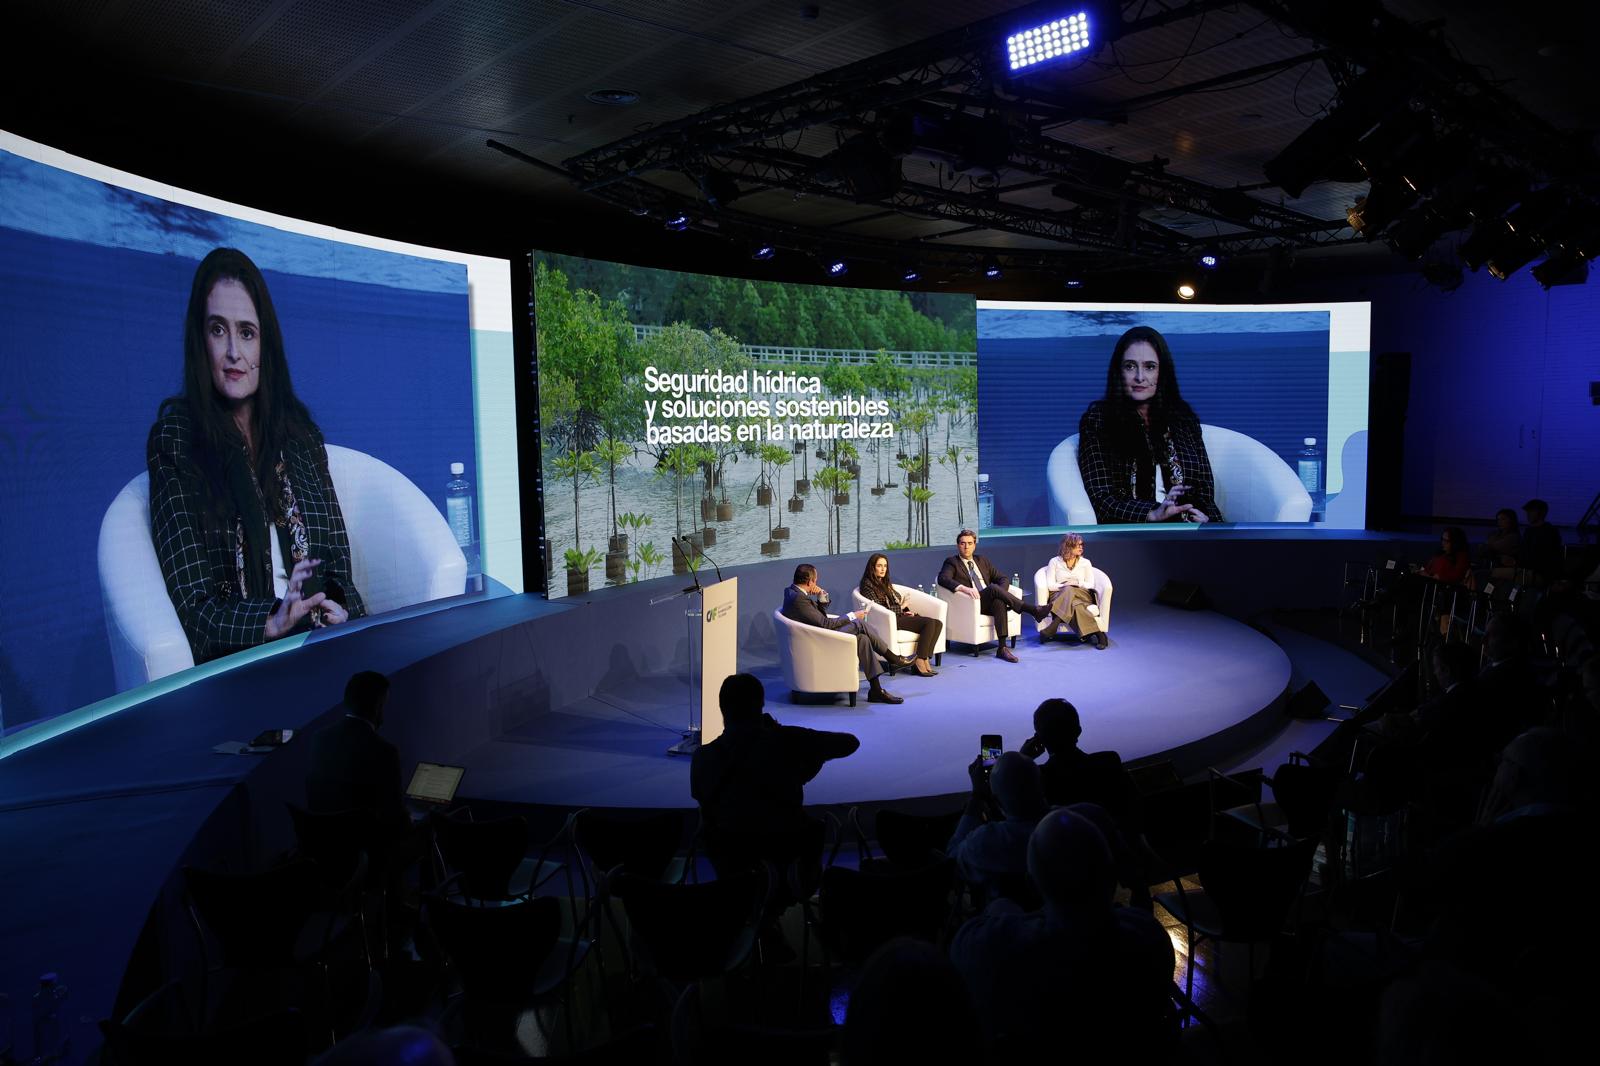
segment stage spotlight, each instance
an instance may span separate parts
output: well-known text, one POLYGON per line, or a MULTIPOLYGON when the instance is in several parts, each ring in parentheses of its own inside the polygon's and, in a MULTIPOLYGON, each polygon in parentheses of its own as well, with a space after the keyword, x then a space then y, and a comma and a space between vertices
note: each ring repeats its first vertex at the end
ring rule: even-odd
POLYGON ((1460 228, 1465 224, 1465 220, 1453 221, 1436 213, 1430 208, 1424 207, 1401 217, 1388 230, 1385 240, 1398 253, 1412 261, 1419 260, 1447 231, 1460 228))
POLYGON ((1546 289, 1559 285, 1576 285, 1583 284, 1587 281, 1589 269, 1587 261, 1578 253, 1568 250, 1561 250, 1533 268, 1530 274, 1546 289))
POLYGON ((1511 236, 1502 219, 1496 218, 1489 218, 1478 222, 1467 237, 1458 248, 1458 254, 1474 273, 1485 264, 1511 236))
POLYGON ((1370 71, 1341 91, 1339 101, 1334 111, 1313 123, 1262 167, 1267 180, 1297 200, 1309 185, 1318 180, 1361 181, 1366 175, 1355 159, 1357 143, 1393 105, 1402 91, 1379 72, 1370 71))
POLYGON ((681 232, 687 229, 690 223, 689 217, 685 213, 679 212, 668 216, 664 222, 664 226, 667 230, 675 232, 681 232))
POLYGON ((1192 282, 1184 281, 1178 284, 1176 288, 1176 294, 1180 300, 1191 301, 1197 296, 1198 291, 1196 286, 1192 282))
POLYGON ((1092 34, 1088 10, 1080 10, 1073 14, 1023 29, 1004 38, 1008 71, 1013 74, 1030 70, 1040 65, 1084 52, 1099 42, 1092 34))
POLYGON ((1541 245, 1535 240, 1521 235, 1513 234, 1510 239, 1502 243, 1487 261, 1488 271, 1498 280, 1503 281, 1537 257, 1542 251, 1541 245))
POLYGON ((750 258, 754 260, 770 260, 775 254, 775 248, 772 244, 765 242, 759 242, 751 246, 749 254, 750 258))
POLYGON ((1074 289, 1082 288, 1084 284, 1083 280, 1079 278, 1069 278, 1064 281, 1065 288, 1074 289))
POLYGON ((1379 178, 1374 180, 1367 194, 1357 200, 1356 204, 1347 211, 1347 222, 1354 231, 1369 241, 1373 240, 1416 200, 1416 194, 1408 185, 1379 178))
POLYGON ((1000 279, 1003 275, 1002 268, 998 261, 994 260, 990 260, 984 265, 983 272, 986 279, 1000 279))
POLYGON ((1214 270, 1220 265, 1221 259, 1220 253, 1211 247, 1202 250, 1196 260, 1197 265, 1206 270, 1214 270))
POLYGON ((831 277, 841 277, 848 274, 849 268, 848 262, 842 258, 835 258, 825 261, 825 271, 831 277))
POLYGON ((921 272, 913 265, 904 268, 902 272, 902 281, 905 283, 913 283, 921 279, 921 272))

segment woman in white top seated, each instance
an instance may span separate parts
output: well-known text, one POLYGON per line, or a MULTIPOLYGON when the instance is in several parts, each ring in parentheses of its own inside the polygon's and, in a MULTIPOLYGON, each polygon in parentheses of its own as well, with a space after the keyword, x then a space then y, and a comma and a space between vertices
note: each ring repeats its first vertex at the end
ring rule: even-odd
POLYGON ((1088 610, 1095 600, 1092 564, 1084 555, 1084 541, 1081 535, 1069 532, 1062 537, 1059 555, 1051 560, 1047 567, 1046 583, 1050 598, 1051 616, 1040 629, 1041 638, 1049 638, 1061 624, 1072 625, 1083 643, 1094 643, 1100 651, 1108 647, 1108 639, 1100 627, 1098 618, 1088 610))

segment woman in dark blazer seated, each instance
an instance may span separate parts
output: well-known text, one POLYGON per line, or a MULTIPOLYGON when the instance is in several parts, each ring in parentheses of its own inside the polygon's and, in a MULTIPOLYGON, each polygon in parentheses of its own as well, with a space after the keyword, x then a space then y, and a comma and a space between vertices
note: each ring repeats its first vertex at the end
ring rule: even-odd
POLYGON ((195 272, 185 319, 183 388, 163 402, 147 440, 152 538, 171 600, 199 663, 304 629, 339 624, 366 612, 352 580, 348 537, 331 478, 322 434, 292 388, 283 339, 267 286, 257 266, 239 250, 218 248, 207 255, 195 272))
POLYGON ((1161 334, 1148 326, 1136 326, 1120 336, 1108 367, 1105 399, 1093 402, 1080 419, 1078 457, 1084 487, 1100 523, 1136 523, 1180 520, 1200 523, 1224 520, 1215 499, 1215 484, 1198 417, 1181 397, 1171 351, 1161 334), (1156 471, 1161 473, 1165 492, 1156 492, 1156 471))
POLYGON ((906 604, 900 593, 894 588, 886 555, 876 552, 869 557, 858 587, 864 598, 895 613, 897 629, 917 632, 917 643, 914 655, 914 669, 917 674, 927 677, 936 675, 929 662, 944 624, 939 619, 916 615, 906 604))

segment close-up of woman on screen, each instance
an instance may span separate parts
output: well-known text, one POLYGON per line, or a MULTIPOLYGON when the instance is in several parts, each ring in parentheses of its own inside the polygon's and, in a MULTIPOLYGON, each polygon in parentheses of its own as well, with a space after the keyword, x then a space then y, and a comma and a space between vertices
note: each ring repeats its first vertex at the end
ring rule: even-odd
POLYGON ((240 250, 219 247, 205 256, 195 272, 185 317, 182 390, 163 401, 147 442, 152 536, 167 590, 198 663, 306 629, 339 624, 366 612, 352 580, 348 535, 332 481, 322 433, 293 391, 282 332, 265 280, 256 265, 240 250))
POLYGON ((1084 487, 1100 524, 1187 521, 1199 523, 1224 521, 1215 499, 1215 484, 1198 417, 1181 396, 1172 354, 1163 335, 1148 326, 1136 326, 1126 331, 1116 342, 1108 368, 1105 397, 1090 404, 1079 422, 1078 461, 1084 487))

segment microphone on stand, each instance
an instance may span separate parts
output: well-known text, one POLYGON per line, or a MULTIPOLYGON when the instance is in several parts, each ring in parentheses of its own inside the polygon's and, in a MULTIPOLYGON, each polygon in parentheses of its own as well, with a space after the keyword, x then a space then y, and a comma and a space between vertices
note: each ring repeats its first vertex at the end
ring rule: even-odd
MULTIPOLYGON (((676 535, 671 535, 672 542, 678 545, 687 563, 694 551, 692 543, 685 537, 680 537, 676 535)), ((693 584, 682 591, 686 594, 703 590, 696 569, 690 568, 693 584)), ((703 556, 704 552, 698 553, 703 556)))
POLYGON ((717 576, 717 580, 719 583, 723 580, 720 572, 720 568, 708 554, 702 550, 700 553, 707 561, 711 562, 715 571, 717 576))

